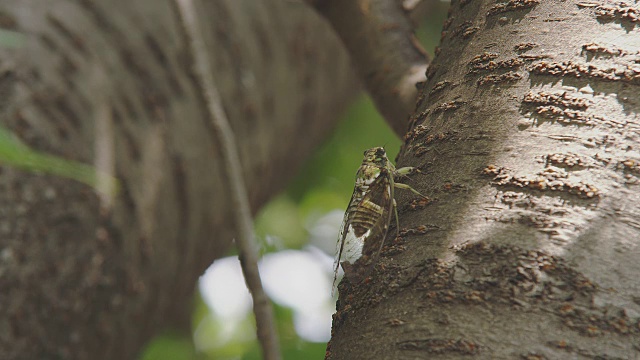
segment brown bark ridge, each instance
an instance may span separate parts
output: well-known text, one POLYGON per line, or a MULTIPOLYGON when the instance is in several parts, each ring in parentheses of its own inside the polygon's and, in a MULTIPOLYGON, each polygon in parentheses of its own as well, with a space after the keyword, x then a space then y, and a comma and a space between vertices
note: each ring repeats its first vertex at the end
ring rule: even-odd
POLYGON ((399 199, 401 237, 389 239, 371 276, 361 283, 342 282, 326 359, 455 359, 464 358, 497 359, 623 359, 640 358, 640 213, 640 144, 640 40, 637 3, 617 2, 510 0, 505 2, 454 0, 442 34, 441 48, 437 51, 398 161, 400 166, 419 166, 425 174, 412 176, 412 186, 430 198, 426 201, 402 195, 399 199))
MULTIPOLYGON (((188 327, 191 297, 198 276, 214 258, 222 256, 231 244, 233 221, 216 143, 173 2, 156 0, 103 2, 95 0, 55 1, 16 0, 0 3, 0 28, 21 33, 26 41, 19 47, 0 47, 0 83, 2 123, 23 141, 38 150, 89 163, 118 177, 122 189, 115 198, 97 196, 92 189, 69 180, 2 167, 0 176, 0 359, 105 359, 132 358, 152 335, 168 326, 188 327)), ((200 15, 224 106, 238 141, 243 173, 254 212, 289 180, 306 156, 329 133, 341 110, 356 91, 356 82, 341 44, 321 18, 302 3, 281 0, 259 1, 200 1, 200 15)))

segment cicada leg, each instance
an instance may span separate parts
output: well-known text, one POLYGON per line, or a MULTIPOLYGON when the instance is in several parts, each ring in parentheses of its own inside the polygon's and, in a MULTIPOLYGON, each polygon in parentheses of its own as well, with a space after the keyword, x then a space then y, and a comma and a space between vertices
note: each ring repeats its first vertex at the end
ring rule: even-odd
POLYGON ((395 182, 394 185, 397 188, 408 190, 409 190, 415 194, 416 194, 424 198, 428 198, 410 186, 409 185, 395 182))

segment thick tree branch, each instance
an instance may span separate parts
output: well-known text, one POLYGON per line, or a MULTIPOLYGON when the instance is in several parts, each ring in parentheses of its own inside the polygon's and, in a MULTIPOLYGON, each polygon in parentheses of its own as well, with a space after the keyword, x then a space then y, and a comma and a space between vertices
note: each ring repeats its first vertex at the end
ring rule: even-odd
POLYGON ((416 84, 426 79, 425 74, 428 63, 427 55, 415 38, 412 24, 401 3, 395 0, 360 0, 354 1, 332 0, 309 0, 325 17, 332 25, 350 53, 354 67, 363 81, 377 108, 398 135, 403 136, 407 130, 408 117, 414 111, 417 93, 416 84))

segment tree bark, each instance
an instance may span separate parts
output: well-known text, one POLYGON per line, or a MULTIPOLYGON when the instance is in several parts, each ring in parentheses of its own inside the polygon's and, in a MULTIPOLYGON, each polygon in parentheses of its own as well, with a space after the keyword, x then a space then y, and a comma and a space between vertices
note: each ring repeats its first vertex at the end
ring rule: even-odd
POLYGON ((351 283, 346 275, 339 287, 340 294, 327 359, 457 359, 465 356, 486 359, 640 358, 640 260, 640 196, 638 185, 640 174, 640 64, 637 3, 517 0, 507 2, 454 0, 444 28, 441 46, 431 66, 397 165, 421 167, 425 175, 413 175, 408 183, 428 197, 429 201, 399 195, 400 237, 393 239, 393 223, 384 249, 369 278, 361 283, 351 283))
MULTIPOLYGON (((221 162, 204 102, 195 80, 192 64, 173 1, 15 0, 0 3, 0 29, 22 33, 24 40, 19 47, 1 47, 0 80, 2 123, 23 141, 38 150, 89 163, 118 177, 121 187, 117 197, 99 196, 90 188, 70 180, 6 168, 0 173, 0 289, 0 359, 132 359, 151 336, 168 326, 187 328, 194 285, 204 268, 230 248, 234 227, 221 162)), ((220 95, 239 143, 243 171, 254 213, 274 193, 283 188, 309 153, 324 139, 358 87, 345 52, 325 22, 303 3, 280 0, 259 1, 229 0, 198 2, 220 95)))

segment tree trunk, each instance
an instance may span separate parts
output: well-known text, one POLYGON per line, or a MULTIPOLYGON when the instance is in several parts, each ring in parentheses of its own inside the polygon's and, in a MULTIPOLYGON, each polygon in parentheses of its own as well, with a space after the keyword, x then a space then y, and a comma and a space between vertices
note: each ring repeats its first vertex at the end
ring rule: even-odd
MULTIPOLYGON (((115 198, 97 196, 93 189, 70 180, 4 168, 0 174, 0 289, 0 359, 133 359, 150 336, 168 326, 188 327, 194 283, 206 267, 228 250, 234 235, 227 187, 209 119, 194 73, 182 26, 172 0, 107 1, 89 0, 61 1, 11 0, 0 3, 0 28, 24 35, 18 47, 1 46, 0 84, 2 123, 23 141, 38 150, 89 163, 118 177, 122 189, 115 198)), ((345 51, 324 21, 303 3, 281 0, 224 0, 198 2, 218 87, 237 139, 253 211, 284 186, 311 150, 323 140, 357 88, 345 51)))
POLYGON ((638 4, 600 2, 516 0, 506 2, 454 0, 438 50, 398 161, 400 166, 419 166, 425 174, 412 175, 408 183, 430 198, 426 201, 399 194, 400 237, 393 241, 393 224, 385 247, 370 277, 361 283, 342 282, 327 359, 457 359, 465 356, 486 359, 640 358, 640 202, 638 182, 640 175, 640 52, 638 4))

